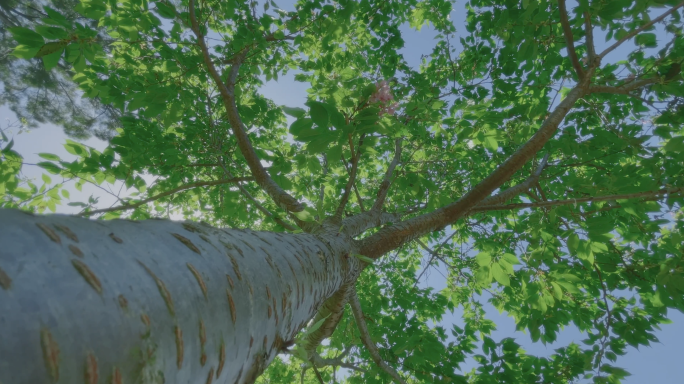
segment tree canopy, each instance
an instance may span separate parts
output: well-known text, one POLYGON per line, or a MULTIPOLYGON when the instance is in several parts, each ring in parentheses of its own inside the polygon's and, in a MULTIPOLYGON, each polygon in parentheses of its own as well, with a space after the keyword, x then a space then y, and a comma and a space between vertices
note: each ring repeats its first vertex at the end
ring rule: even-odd
POLYGON ((336 1, 300 0, 292 11, 281 10, 274 1, 197 1, 90 0, 77 3, 72 10, 61 2, 27 10, 2 1, 3 46, 13 45, 12 57, 0 58, 9 65, 0 71, 4 87, 1 102, 12 101, 38 121, 77 121, 81 133, 97 122, 115 129, 104 152, 70 141, 64 146, 79 159, 70 162, 44 152, 42 185, 21 178, 23 162, 5 133, 0 161, 0 206, 47 213, 68 200, 67 183, 104 185, 122 181, 130 192, 113 207, 99 207, 96 200, 71 202, 87 217, 144 219, 178 217, 222 227, 313 233, 330 224, 354 239, 360 260, 367 264, 327 342, 316 342, 317 374, 296 355, 273 363, 260 380, 271 383, 331 380, 335 367, 349 369, 344 379, 351 383, 399 381, 418 382, 519 383, 619 382, 629 373, 619 366, 619 355, 656 341, 658 325, 667 321, 668 310, 684 310, 684 89, 684 2, 667 0, 525 1, 473 0, 466 3, 466 25, 456 25, 449 19, 455 4, 445 0, 336 1), (584 344, 563 345, 546 356, 528 355, 514 338, 492 339, 495 323, 487 318, 485 302, 508 315, 534 342, 553 343, 564 327, 574 326, 585 334, 584 344), (265 84, 290 75, 309 86, 305 108, 276 104, 261 90, 265 84), (420 29, 429 24, 437 33, 431 52, 412 67, 402 53, 402 28, 420 29), (62 105, 71 94, 105 114, 88 121, 62 105), (446 273, 446 288, 438 291, 422 284, 431 268, 446 273), (31 92, 46 84, 32 82, 39 77, 50 83, 52 97, 33 101, 31 92), (461 317, 462 325, 441 322, 449 311, 461 317), (463 362, 473 360, 477 368, 462 372, 463 362), (16 96, 20 90, 27 91, 29 104, 16 96), (74 89, 55 90, 63 82, 74 89))

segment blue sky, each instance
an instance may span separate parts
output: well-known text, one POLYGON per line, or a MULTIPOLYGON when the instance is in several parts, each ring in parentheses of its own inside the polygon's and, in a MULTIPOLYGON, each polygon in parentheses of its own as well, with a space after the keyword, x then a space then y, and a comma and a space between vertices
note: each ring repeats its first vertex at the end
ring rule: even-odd
MULTIPOLYGON (((619 358, 617 365, 627 369, 633 374, 623 382, 629 384, 651 383, 676 384, 684 382, 678 369, 681 359, 681 345, 684 345, 684 315, 674 311, 670 313, 673 324, 662 325, 662 331, 656 334, 661 342, 638 350, 630 349, 626 356, 619 358)), ((40 161, 37 154, 43 152, 54 153, 65 159, 73 159, 62 146, 67 138, 58 127, 47 125, 35 130, 18 134, 14 129, 15 150, 24 156, 26 162, 33 163, 40 161)), ((544 355, 552 353, 554 349, 572 342, 581 344, 583 337, 576 329, 570 328, 560 334, 557 342, 552 345, 532 344, 527 334, 516 332, 514 320, 492 308, 488 312, 489 317, 496 322, 498 329, 494 335, 495 339, 514 337, 530 353, 544 355)), ((292 107, 303 106, 307 96, 306 84, 294 82, 292 73, 275 81, 268 82, 261 92, 278 104, 292 107)), ((409 63, 417 66, 422 54, 429 54, 434 44, 434 31, 429 27, 423 28, 419 33, 405 26, 402 30, 406 44, 401 51, 409 63)), ((99 197, 103 207, 112 204, 116 201, 107 191, 86 184, 82 193, 70 187, 71 201, 85 201, 90 194, 99 197)), ((451 17, 459 32, 466 33, 464 25, 465 12, 463 1, 458 1, 451 17)), ((436 289, 441 289, 445 287, 444 271, 437 268, 429 272, 426 284, 436 289)), ((606 57, 604 63, 613 62, 623 59, 633 46, 626 44, 606 57)), ((16 118, 4 105, 0 110, 0 127, 4 128, 16 118)), ((24 174, 36 180, 40 184, 41 168, 26 166, 24 174)), ((608 46, 600 31, 595 31, 598 52, 608 46)), ((453 316, 447 316, 442 323, 449 329, 451 323, 460 323, 459 313, 453 316)), ((83 143, 101 150, 107 144, 94 138, 83 143)), ((58 208, 59 213, 73 213, 78 209, 64 205, 58 208)), ((284 9, 293 9, 290 1, 276 1, 284 9)), ((116 185, 110 191, 115 194, 121 185, 116 185)), ((570 2, 567 7, 571 10, 574 6, 570 2)), ((655 14, 659 14, 663 10, 656 10, 655 14)), ((467 370, 473 366, 463 366, 467 370)))

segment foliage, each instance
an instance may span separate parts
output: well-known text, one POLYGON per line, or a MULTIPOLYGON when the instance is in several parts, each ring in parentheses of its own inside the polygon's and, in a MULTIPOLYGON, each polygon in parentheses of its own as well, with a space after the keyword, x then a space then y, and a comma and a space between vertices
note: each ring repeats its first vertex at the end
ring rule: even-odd
MULTIPOLYGON (((51 123, 63 128, 66 133, 74 138, 83 139, 93 134, 102 139, 111 138, 115 128, 119 127, 120 112, 109 105, 102 104, 98 98, 83 98, 77 84, 71 80, 75 73, 66 61, 55 55, 43 55, 44 60, 22 60, 11 53, 17 42, 10 31, 13 28, 34 28, 40 36, 26 35, 27 43, 42 44, 44 40, 49 41, 67 37, 67 33, 74 21, 97 28, 97 23, 82 16, 76 10, 79 0, 51 0, 47 2, 42 0, 2 0, 0 4, 0 63, 0 82, 2 89, 0 96, 0 105, 7 105, 23 122, 26 127, 34 128, 43 123, 51 123), (52 24, 41 20, 51 15, 61 15, 52 24), (53 11, 48 12, 42 9, 48 3, 53 11)), ((106 50, 106 35, 100 34, 96 37, 106 50)), ((59 48, 60 43, 51 45, 59 48)))
MULTIPOLYGON (((471 0, 467 6, 466 31, 459 40, 450 17, 454 5, 446 0, 338 1, 299 1, 294 11, 282 11, 274 2, 198 1, 197 18, 222 82, 230 83, 230 68, 242 59, 233 96, 251 142, 274 182, 310 208, 295 220, 258 185, 229 120, 220 88, 213 80, 192 30, 188 2, 89 0, 74 8, 83 18, 70 18, 48 7, 41 21, 10 30, 18 44, 12 53, 28 66, 64 64, 83 94, 119 111, 121 126, 102 153, 72 141, 65 146, 80 159, 69 163, 47 153, 41 166, 52 174, 98 185, 122 181, 134 191, 117 209, 97 211, 96 201, 82 202, 85 215, 139 219, 176 215, 217 225, 283 231, 290 221, 334 216, 341 200, 353 195, 343 212, 348 217, 371 209, 395 153, 395 139, 403 138, 401 160, 392 177, 385 210, 411 218, 449 204, 473 188, 515 153, 543 124, 584 75, 590 76, 590 85, 534 160, 500 184, 500 192, 524 182, 548 153, 548 163, 535 186, 510 198, 511 205, 479 211, 419 238, 386 255, 364 270, 357 287, 373 341, 380 347, 382 358, 412 382, 516 383, 523 382, 566 383, 582 380, 613 384, 629 374, 615 363, 631 347, 650 345, 670 309, 684 310, 684 216, 681 211, 684 155, 684 87, 681 70, 684 53, 682 4, 675 1, 582 1, 566 15, 577 57, 569 53, 558 1, 471 0), (492 339, 496 324, 487 319, 486 302, 509 315, 534 342, 553 343, 563 328, 574 326, 585 334, 584 345, 566 344, 547 356, 528 355, 514 338, 492 339), (275 105, 259 88, 293 72, 296 80, 310 85, 306 109, 275 105), (431 53, 413 68, 403 55, 402 29, 430 26, 438 33, 431 53), (625 39, 634 47, 615 61, 610 55, 597 62, 584 15, 605 47, 625 39), (446 273, 447 288, 437 291, 422 284, 426 268, 446 273), (462 325, 442 323, 449 312, 461 317, 462 325), (650 28, 647 21, 667 11, 669 15, 650 28), (345 185, 356 171, 353 193, 345 185), (459 369, 475 361, 472 372, 459 369), (98 41, 107 35, 107 48, 98 41), (151 184, 142 175, 156 177, 151 184)), ((350 316, 347 312, 320 354, 331 359, 348 349, 347 361, 367 371, 348 371, 347 382, 388 383, 389 375, 373 363, 350 316)), ((44 201, 45 187, 18 187, 21 158, 3 137, 0 189, 5 195, 0 205, 33 210, 54 209, 60 198, 44 201)), ((301 361, 293 357, 275 362, 260 380, 265 383, 292 383, 301 361)), ((332 375, 330 368, 320 368, 327 379, 332 375)), ((304 379, 317 382, 310 369, 304 379)), ((371 228, 362 238, 379 232, 371 228)))

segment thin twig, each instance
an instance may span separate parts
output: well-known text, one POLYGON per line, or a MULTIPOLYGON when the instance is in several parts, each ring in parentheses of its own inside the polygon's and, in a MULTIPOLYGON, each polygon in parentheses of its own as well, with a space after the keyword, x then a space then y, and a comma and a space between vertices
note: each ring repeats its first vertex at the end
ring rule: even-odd
POLYGON ((342 196, 340 200, 339 204, 333 216, 333 220, 337 221, 341 221, 343 213, 350 196, 351 191, 355 182, 358 168, 358 163, 360 159, 361 152, 361 148, 365 135, 362 135, 359 140, 359 143, 356 150, 356 153, 354 153, 354 148, 353 143, 350 136, 349 141, 351 152, 351 158, 352 162, 351 169, 349 173, 349 178, 342 196))
POLYGON ((314 353, 310 361, 316 366, 321 368, 329 366, 334 367, 340 367, 349 369, 361 372, 366 372, 364 369, 360 368, 353 364, 347 363, 341 360, 348 354, 348 349, 339 356, 335 358, 325 358, 321 357, 318 353, 314 353))
POLYGON ((232 178, 219 180, 198 182, 187 184, 153 196, 135 203, 90 211, 80 213, 76 216, 90 216, 96 214, 115 211, 120 211, 134 209, 142 205, 166 196, 171 195, 186 190, 201 187, 227 184, 253 180, 251 177, 242 177, 238 178, 230 177, 232 178))
POLYGON ((495 205, 501 204, 527 191, 535 185, 538 181, 540 176, 547 164, 549 156, 549 154, 546 154, 533 173, 533 174, 524 181, 493 196, 488 197, 476 206, 495 205))
POLYGON ((407 384, 397 371, 395 370, 382 360, 378 348, 372 340, 368 331, 360 303, 354 287, 350 293, 349 302, 364 345, 368 350, 372 358, 376 365, 392 377, 397 384, 407 384))
POLYGON ((659 80, 656 78, 650 78, 648 79, 643 79, 632 81, 628 83, 618 86, 593 86, 589 87, 589 93, 601 93, 620 94, 632 96, 630 92, 640 88, 647 85, 656 83, 659 80))
POLYGON ((575 204, 581 203, 618 200, 640 198, 656 198, 665 195, 676 195, 674 196, 684 195, 684 186, 677 188, 666 188, 655 191, 650 191, 628 194, 622 194, 571 199, 545 201, 533 203, 524 203, 501 205, 492 205, 478 206, 472 209, 469 213, 505 210, 516 210, 530 208, 548 207, 575 204))
POLYGON ((320 384, 325 384, 322 377, 315 364, 313 364, 312 367, 314 372, 316 376, 319 381, 320 384))
POLYGON ((681 7, 684 6, 684 2, 682 2, 677 5, 673 7, 669 10, 641 27, 633 31, 626 35, 615 43, 599 54, 598 57, 600 59, 604 57, 619 46, 626 41, 630 39, 639 33, 649 28, 656 23, 662 21, 666 17, 681 7))
POLYGON ((395 140, 395 152, 394 157, 392 161, 389 165, 387 169, 383 180, 380 186, 377 194, 377 198, 371 210, 380 210, 384 204, 389 188, 391 184, 391 180, 394 170, 399 163, 401 158, 402 142, 402 138, 400 138, 395 140))

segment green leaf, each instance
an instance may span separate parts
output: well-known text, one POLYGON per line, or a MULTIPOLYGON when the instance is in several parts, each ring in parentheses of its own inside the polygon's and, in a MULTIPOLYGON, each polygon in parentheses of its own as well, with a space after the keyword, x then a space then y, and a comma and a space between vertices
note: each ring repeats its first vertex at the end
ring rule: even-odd
POLYGON ((502 258, 510 264, 513 265, 519 264, 520 263, 518 259, 514 254, 506 253, 504 253, 502 258))
POLYGON ((635 41, 637 45, 641 45, 647 47, 656 47, 657 45, 656 35, 653 33, 641 33, 635 37, 635 41))
POLYGON ((304 109, 300 108, 294 108, 283 106, 281 106, 281 109, 287 114, 298 119, 304 118, 302 117, 305 116, 306 111, 304 109))
POLYGON ((667 152, 684 152, 684 136, 679 136, 677 137, 672 138, 663 146, 663 150, 667 152))
POLYGON ((87 152, 86 149, 84 145, 76 142, 69 139, 66 139, 67 143, 65 145, 64 143, 64 148, 70 153, 74 155, 80 156, 84 156, 87 152))
MULTIPOLYGON (((60 56, 67 44, 66 42, 51 42, 43 45, 35 55, 35 57, 42 57, 53 54, 59 53, 58 57, 60 56)), ((55 61, 54 56, 49 60, 55 61)))
POLYGON ((35 26, 35 31, 45 38, 52 40, 66 39, 70 35, 68 35, 67 31, 62 28, 51 26, 41 25, 35 26))
POLYGON ((495 137, 491 136, 485 136, 483 144, 484 144, 484 147, 492 151, 496 151, 498 148, 498 143, 495 137))
MULTIPOLYGON (((13 139, 5 146, 6 147, 2 149, 2 153, 9 153, 12 149, 14 145, 14 141, 13 139)), ((6 135, 5 137, 3 133, 3 136, 6 141, 7 140, 6 135)))
POLYGON ((15 27, 11 28, 8 28, 13 37, 19 44, 32 48, 39 47, 44 44, 44 40, 42 36, 34 31, 27 28, 21 27, 15 27))
MULTIPOLYGON (((58 64, 63 52, 63 49, 58 50, 58 51, 42 56, 42 59, 46 70, 49 70, 53 68, 58 64)), ((40 51, 39 54, 40 56, 40 51)))
POLYGON ((609 20, 613 19, 616 15, 622 11, 623 7, 623 1, 606 1, 603 6, 598 12, 599 16, 604 19, 609 20))
POLYGON ((85 70, 86 66, 86 62, 85 57, 81 54, 79 54, 73 65, 74 69, 75 69, 79 72, 83 72, 85 70))
POLYGON ((476 255, 475 259, 478 265, 483 266, 489 266, 491 263, 492 258, 490 254, 486 252, 481 252, 477 255, 476 255))
POLYGON ((510 284, 510 279, 508 275, 502 268, 499 264, 495 263, 491 267, 492 274, 495 280, 501 284, 505 286, 509 286, 510 284))
POLYGON ((308 335, 318 330, 329 316, 329 315, 323 318, 322 318, 315 323, 309 327, 308 327, 304 333, 304 335, 308 335))
POLYGON ((575 255, 576 255, 580 240, 578 235, 574 233, 572 233, 568 238, 566 243, 570 254, 575 255))
POLYGON ((157 8, 156 9, 157 13, 162 17, 168 19, 174 19, 176 16, 176 12, 175 8, 173 4, 159 1, 155 3, 157 8))
POLYGON ((360 260, 366 262, 364 263, 373 264, 374 262, 374 260, 368 257, 362 255, 356 254, 354 254, 354 257, 358 258, 360 260))
POLYGON ((41 153, 37 154, 42 158, 47 160, 54 161, 61 161, 60 157, 56 155, 49 153, 41 153))
POLYGON ((290 125, 289 132, 294 136, 299 136, 303 132, 311 130, 313 125, 313 120, 308 118, 299 118, 290 125))
POLYGON ((322 128, 328 128, 329 119, 327 110, 326 106, 322 103, 314 101, 309 101, 305 104, 310 107, 310 112, 311 118, 316 125, 322 128))
POLYGON ((339 144, 332 147, 326 151, 326 155, 329 162, 332 161, 337 161, 341 159, 342 151, 342 145, 339 145, 339 144))
POLYGON ((35 57, 35 56, 38 52, 40 50, 40 46, 36 47, 31 47, 23 45, 19 45, 13 49, 12 54, 14 56, 21 59, 29 59, 35 57))
POLYGON ((551 282, 551 283, 553 290, 553 296, 559 301, 561 301, 563 298, 563 292, 561 287, 558 283, 554 282, 551 282))
POLYGON ((302 211, 298 212, 293 212, 292 214, 296 216, 298 218, 303 221, 310 222, 315 222, 315 218, 316 212, 313 208, 307 207, 302 211))
POLYGON ((79 13, 84 16, 91 19, 98 20, 106 14, 107 8, 104 1, 98 0, 82 0, 74 9, 79 13))
POLYGON ((42 168, 48 171, 49 173, 54 174, 60 174, 61 170, 62 169, 53 163, 49 162, 40 162, 36 164, 42 168))
POLYGON ((308 362, 308 356, 306 350, 302 347, 298 345, 295 349, 295 352, 297 356, 298 357, 305 362, 309 363, 308 362))
POLYGON ((332 142, 336 141, 336 137, 332 135, 328 134, 320 134, 322 135, 317 135, 310 140, 306 147, 307 151, 314 153, 320 153, 325 151, 332 142))

